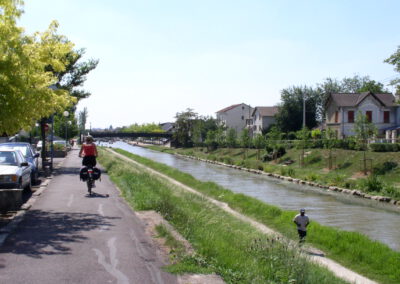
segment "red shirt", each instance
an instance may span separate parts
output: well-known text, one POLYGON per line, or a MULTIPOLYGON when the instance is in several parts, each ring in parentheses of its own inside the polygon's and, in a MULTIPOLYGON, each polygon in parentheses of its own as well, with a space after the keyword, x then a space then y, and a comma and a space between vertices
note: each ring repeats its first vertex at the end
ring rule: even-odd
POLYGON ((84 155, 82 156, 95 156, 95 151, 96 147, 95 144, 92 143, 88 144, 84 143, 82 146, 83 150, 82 154, 84 155))

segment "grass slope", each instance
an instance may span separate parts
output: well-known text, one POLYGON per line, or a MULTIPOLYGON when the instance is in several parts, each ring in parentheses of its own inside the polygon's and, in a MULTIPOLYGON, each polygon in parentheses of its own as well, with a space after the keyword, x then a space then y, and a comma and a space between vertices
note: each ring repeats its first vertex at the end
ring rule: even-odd
MULTIPOLYGON (((400 253, 393 250, 379 242, 371 240, 366 236, 359 233, 343 231, 330 227, 321 225, 316 222, 312 222, 309 228, 309 234, 307 241, 316 247, 326 252, 329 257, 367 277, 383 283, 400 283, 400 253)), ((294 239, 297 237, 292 221, 295 212, 282 210, 275 206, 270 205, 251 197, 241 194, 234 193, 212 182, 202 182, 197 180, 189 174, 183 173, 173 168, 130 153, 122 150, 116 151, 132 159, 167 175, 209 196, 221 201, 228 203, 230 207, 248 216, 252 217, 256 220, 280 232, 289 238, 294 239)))
POLYGON ((299 254, 297 250, 289 249, 288 245, 266 237, 250 225, 235 218, 229 214, 198 196, 174 187, 168 183, 145 172, 140 168, 126 162, 101 149, 99 161, 107 170, 113 181, 118 185, 127 201, 137 210, 155 210, 171 223, 192 244, 196 251, 196 255, 182 257, 178 263, 168 268, 168 270, 177 273, 190 272, 215 272, 223 277, 226 283, 346 283, 335 277, 327 270, 304 260, 299 254))

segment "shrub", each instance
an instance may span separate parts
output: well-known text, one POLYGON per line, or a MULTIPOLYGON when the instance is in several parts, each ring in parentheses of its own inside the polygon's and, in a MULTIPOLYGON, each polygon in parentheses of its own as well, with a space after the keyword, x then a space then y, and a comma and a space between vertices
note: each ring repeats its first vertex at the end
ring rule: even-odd
POLYGON ((224 163, 227 164, 232 164, 230 165, 234 164, 234 160, 230 157, 229 156, 225 156, 223 160, 224 163))
POLYGON ((368 192, 379 192, 383 189, 384 185, 383 181, 376 175, 374 173, 367 178, 360 181, 360 188, 368 192))
POLYGON ((212 154, 208 154, 210 155, 207 155, 207 160, 209 160, 216 161, 217 159, 218 158, 214 155, 212 154))
POLYGON ((398 165, 396 162, 392 161, 387 161, 381 164, 377 164, 377 165, 373 167, 373 173, 376 175, 382 175, 386 174, 386 173, 391 171, 397 167, 398 165))
POLYGON ((383 143, 373 143, 369 144, 369 148, 370 147, 372 151, 377 152, 395 152, 399 151, 399 144, 383 143))

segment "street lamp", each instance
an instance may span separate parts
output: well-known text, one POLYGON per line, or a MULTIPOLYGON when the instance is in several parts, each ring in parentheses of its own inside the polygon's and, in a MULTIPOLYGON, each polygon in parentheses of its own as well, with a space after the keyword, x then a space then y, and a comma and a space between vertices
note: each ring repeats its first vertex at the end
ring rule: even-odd
MULTIPOLYGON (((68 139, 67 132, 68 124, 66 120, 65 127, 65 139, 66 143, 65 147, 67 148, 67 143, 68 139)), ((63 115, 67 120, 68 115, 69 117, 69 113, 68 111, 64 111, 63 114, 63 115)))

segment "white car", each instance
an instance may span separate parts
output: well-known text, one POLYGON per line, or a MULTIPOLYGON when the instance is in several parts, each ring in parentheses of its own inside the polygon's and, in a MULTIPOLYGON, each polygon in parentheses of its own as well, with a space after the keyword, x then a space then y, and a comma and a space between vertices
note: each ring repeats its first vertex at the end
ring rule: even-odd
POLYGON ((31 168, 21 152, 19 150, 5 149, 0 149, 0 188, 23 188, 29 190, 31 189, 31 168))

